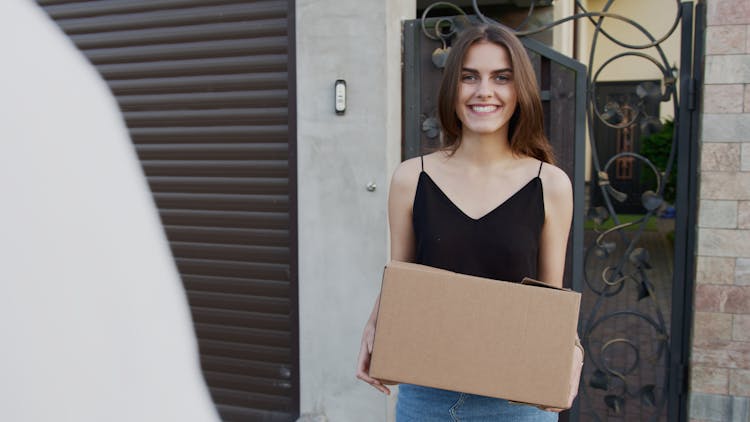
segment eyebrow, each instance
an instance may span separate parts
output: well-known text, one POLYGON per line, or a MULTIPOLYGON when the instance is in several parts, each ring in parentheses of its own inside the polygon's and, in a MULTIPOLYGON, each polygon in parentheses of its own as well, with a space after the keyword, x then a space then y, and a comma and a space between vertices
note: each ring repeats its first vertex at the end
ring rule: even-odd
MULTIPOLYGON (((511 73, 514 71, 510 68, 501 68, 503 69, 498 69, 491 72, 492 74, 503 73, 511 73)), ((466 72, 475 73, 479 74, 479 71, 475 69, 469 68, 462 68, 462 71, 466 72)))

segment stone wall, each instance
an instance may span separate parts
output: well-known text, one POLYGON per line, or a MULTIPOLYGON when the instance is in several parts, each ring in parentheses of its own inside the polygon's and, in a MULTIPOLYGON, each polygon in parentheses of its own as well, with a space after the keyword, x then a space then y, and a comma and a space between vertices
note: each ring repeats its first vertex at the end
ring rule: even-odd
POLYGON ((698 239, 694 323, 691 370, 690 418, 692 422, 705 421, 750 421, 750 0, 707 0, 707 16, 705 74, 700 167, 700 202, 698 208, 698 239))

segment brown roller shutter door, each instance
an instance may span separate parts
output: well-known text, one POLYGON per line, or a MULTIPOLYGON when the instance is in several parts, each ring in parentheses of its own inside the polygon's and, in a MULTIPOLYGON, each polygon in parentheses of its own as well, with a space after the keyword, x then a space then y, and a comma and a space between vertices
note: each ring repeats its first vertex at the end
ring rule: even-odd
POLYGON ((153 193, 189 298, 199 342, 203 369, 214 400, 224 420, 294 421, 299 414, 296 193, 296 135, 294 125, 294 1, 136 0, 66 1, 41 0, 37 1, 99 70, 117 98, 153 193))

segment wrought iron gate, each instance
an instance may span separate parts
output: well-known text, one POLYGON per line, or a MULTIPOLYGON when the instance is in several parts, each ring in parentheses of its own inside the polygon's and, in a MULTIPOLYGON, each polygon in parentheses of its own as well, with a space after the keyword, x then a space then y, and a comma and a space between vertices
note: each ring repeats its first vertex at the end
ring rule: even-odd
MULTIPOLYGON (((590 11, 576 0, 577 13, 533 29, 522 28, 527 19, 515 30, 525 44, 535 66, 545 108, 545 125, 562 167, 574 182, 574 217, 566 271, 565 284, 583 293, 579 333, 587 352, 578 400, 566 417, 578 421, 631 420, 658 421, 687 421, 687 369, 694 268, 696 175, 697 143, 700 87, 702 83, 703 40, 705 4, 675 0, 675 15, 669 30, 657 38, 638 22, 610 11, 615 0, 608 0, 600 11, 590 11), (584 67, 527 37, 570 20, 587 19, 595 26, 588 59, 588 75, 584 67), (633 84, 632 93, 617 95, 604 93, 599 80, 604 68, 635 58, 658 70, 662 80, 633 84), (648 42, 638 45, 619 39, 602 27, 606 20, 617 20, 637 30, 648 42), (598 42, 605 38, 625 49, 593 67, 598 42), (681 42, 680 58, 667 58, 662 43, 679 30, 681 42), (584 183, 584 130, 588 130, 592 172, 588 188, 584 183), (662 122, 651 104, 670 101, 674 104, 673 121, 662 122), (619 145, 612 146, 613 153, 605 158, 597 148, 597 140, 609 131, 619 145), (636 175, 640 190, 628 194, 617 189, 619 179, 636 175), (640 212, 623 214, 626 201, 640 206, 640 212)), ((438 146, 439 123, 436 118, 436 96, 441 67, 453 38, 465 27, 479 22, 498 23, 483 14, 476 0, 472 0, 471 16, 450 2, 436 2, 425 10, 420 19, 404 24, 404 159, 438 146), (454 16, 431 17, 429 13, 441 8, 456 11, 454 16)), ((531 0, 528 16, 532 15, 535 3, 531 0)))

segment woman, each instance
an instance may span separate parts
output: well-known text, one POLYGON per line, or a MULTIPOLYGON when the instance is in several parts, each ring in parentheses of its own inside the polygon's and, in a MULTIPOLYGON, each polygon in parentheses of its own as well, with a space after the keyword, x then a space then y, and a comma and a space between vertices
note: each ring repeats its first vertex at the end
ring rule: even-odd
MULTIPOLYGON (((521 42, 506 28, 482 25, 465 30, 453 46, 447 61, 439 94, 439 110, 444 146, 439 151, 402 162, 392 177, 388 208, 391 239, 391 259, 401 261, 414 262, 457 272, 502 280, 519 282, 527 276, 562 287, 567 242, 572 216, 572 188, 568 176, 553 164, 551 147, 544 134, 541 102, 532 66, 521 42)), ((539 409, 533 406, 512 404, 504 400, 425 387, 404 384, 400 386, 396 412, 398 422, 470 420, 556 421, 558 409, 539 409)), ((368 372, 379 302, 377 300, 363 334, 357 376, 387 395, 391 391, 379 381, 369 377, 368 372)), ((571 398, 571 404, 578 384, 576 377, 571 398)), ((578 354, 575 361, 582 362, 582 355, 578 354)))

